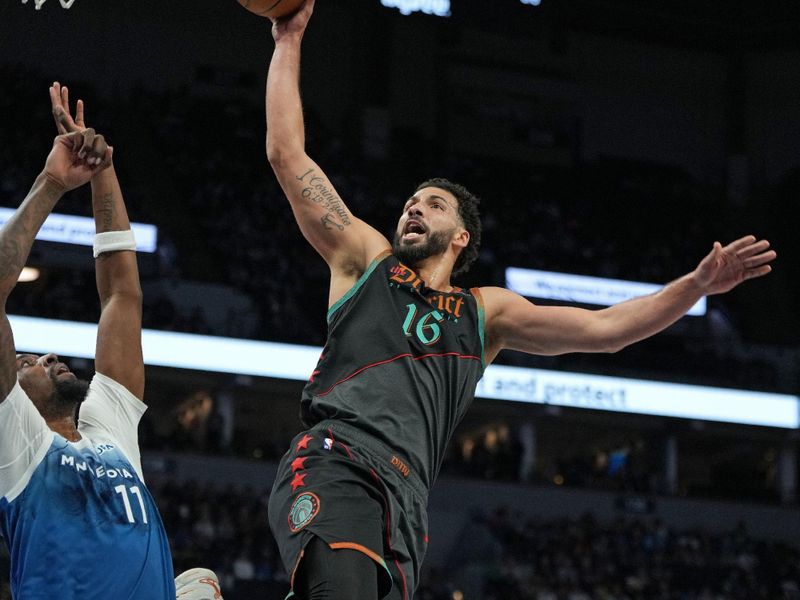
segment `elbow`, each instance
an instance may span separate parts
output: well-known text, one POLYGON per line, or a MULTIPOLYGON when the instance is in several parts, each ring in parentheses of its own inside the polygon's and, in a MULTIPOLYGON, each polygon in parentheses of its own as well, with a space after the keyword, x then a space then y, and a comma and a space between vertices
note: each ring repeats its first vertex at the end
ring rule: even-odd
POLYGON ((303 145, 295 143, 293 140, 287 140, 277 137, 273 137, 268 135, 266 143, 266 153, 268 161, 274 171, 279 171, 285 169, 295 161, 301 159, 305 154, 303 145))
POLYGON ((621 342, 609 342, 602 348, 601 352, 609 354, 614 354, 619 352, 628 346, 621 342))
POLYGON ((585 336, 582 351, 593 353, 614 354, 627 347, 628 341, 617 335, 613 335, 607 332, 591 334, 585 336))
POLYGON ((272 141, 268 140, 266 147, 267 160, 274 170, 279 169, 285 162, 285 154, 282 150, 279 145, 272 141))
POLYGON ((100 293, 101 303, 101 307, 104 308, 112 302, 126 305, 137 310, 141 314, 143 303, 143 292, 139 284, 131 286, 121 286, 116 288, 110 289, 100 293))
POLYGON ((290 147, 286 144, 278 140, 268 138, 266 146, 266 152, 268 161, 272 168, 277 171, 285 168, 292 158, 298 155, 298 152, 290 147))

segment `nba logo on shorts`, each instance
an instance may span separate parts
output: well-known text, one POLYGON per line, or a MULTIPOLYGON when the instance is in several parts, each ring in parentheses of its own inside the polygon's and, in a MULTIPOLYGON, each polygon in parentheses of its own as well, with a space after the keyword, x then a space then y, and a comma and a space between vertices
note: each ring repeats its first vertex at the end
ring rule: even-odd
POLYGON ((333 444, 333 440, 330 438, 326 438, 324 439, 324 443, 323 445, 324 449, 329 451, 332 450, 333 444))

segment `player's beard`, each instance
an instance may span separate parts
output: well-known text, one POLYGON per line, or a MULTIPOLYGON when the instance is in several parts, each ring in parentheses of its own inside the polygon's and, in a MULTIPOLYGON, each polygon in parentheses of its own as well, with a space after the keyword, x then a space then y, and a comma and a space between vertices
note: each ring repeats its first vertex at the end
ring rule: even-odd
POLYGON ((51 404, 56 410, 73 409, 82 403, 85 399, 88 393, 89 385, 87 381, 79 379, 69 380, 59 380, 53 377, 54 383, 54 388, 51 397, 51 404))
POLYGON ((393 253, 402 263, 410 267, 415 267, 417 263, 432 256, 443 254, 449 246, 453 231, 439 231, 429 233, 427 239, 424 243, 410 244, 402 244, 402 234, 398 233, 395 234, 392 247, 393 253))

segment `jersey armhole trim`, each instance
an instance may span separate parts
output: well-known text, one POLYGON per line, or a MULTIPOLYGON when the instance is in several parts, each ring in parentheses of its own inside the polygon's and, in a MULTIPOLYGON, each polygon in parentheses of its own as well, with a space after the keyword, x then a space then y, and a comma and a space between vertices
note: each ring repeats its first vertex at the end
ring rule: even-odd
POLYGON ((365 271, 353 286, 328 310, 327 317, 327 321, 329 324, 336 311, 354 295, 363 285, 378 265, 386 258, 391 255, 391 250, 385 250, 376 256, 365 271))
POLYGON ((478 311, 478 323, 477 321, 478 330, 481 346, 481 363, 483 371, 486 367, 485 354, 485 314, 484 303, 480 289, 476 287, 469 290, 476 299, 478 311))
POLYGON ((5 498, 9 504, 15 500, 24 490, 27 486, 34 473, 41 463, 53 443, 55 436, 55 432, 51 431, 43 437, 44 438, 31 463, 23 474, 20 479, 8 493, 5 498))

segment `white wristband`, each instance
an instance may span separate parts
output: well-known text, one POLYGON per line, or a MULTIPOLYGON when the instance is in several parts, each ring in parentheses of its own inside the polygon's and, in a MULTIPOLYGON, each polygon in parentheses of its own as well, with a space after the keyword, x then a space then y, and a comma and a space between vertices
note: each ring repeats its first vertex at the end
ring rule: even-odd
POLYGON ((101 253, 125 250, 136 251, 136 243, 134 234, 132 230, 123 230, 121 231, 109 231, 96 234, 93 247, 93 253, 96 259, 101 253))

